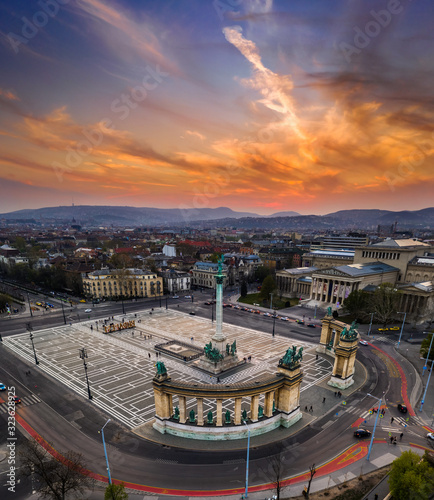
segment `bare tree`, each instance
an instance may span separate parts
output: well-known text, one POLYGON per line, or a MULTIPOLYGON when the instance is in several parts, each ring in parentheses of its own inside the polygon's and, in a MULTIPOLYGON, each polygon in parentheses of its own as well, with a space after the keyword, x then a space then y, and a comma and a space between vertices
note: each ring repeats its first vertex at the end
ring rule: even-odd
POLYGON ((309 468, 310 474, 310 478, 308 484, 308 486, 306 492, 306 496, 308 499, 311 485, 311 483, 316 472, 315 464, 312 464, 309 468))
POLYGON ((275 493, 277 500, 280 500, 280 496, 283 490, 286 486, 284 485, 285 473, 285 460, 286 458, 283 450, 280 446, 277 448, 277 452, 268 458, 268 466, 262 469, 262 471, 273 486, 273 489, 275 493))
POLYGON ((68 494, 68 498, 83 498, 84 491, 88 489, 92 489, 95 481, 87 475, 87 470, 81 454, 70 451, 61 454, 63 459, 58 460, 47 452, 43 447, 38 444, 36 440, 32 439, 27 441, 20 453, 21 469, 21 474, 28 477, 33 475, 35 482, 35 489, 44 498, 49 498, 57 500, 65 500, 68 494))

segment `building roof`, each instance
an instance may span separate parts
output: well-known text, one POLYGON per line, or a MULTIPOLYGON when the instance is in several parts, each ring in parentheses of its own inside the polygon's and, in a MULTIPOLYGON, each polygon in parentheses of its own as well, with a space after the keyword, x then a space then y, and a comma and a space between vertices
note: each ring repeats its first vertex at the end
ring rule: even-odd
POLYGON ((432 256, 423 256, 425 257, 416 256, 408 262, 410 263, 408 264, 415 265, 434 265, 434 255, 432 256))
POLYGON ((423 247, 430 247, 430 245, 415 239, 397 239, 387 238, 386 240, 370 245, 370 247, 393 248, 402 248, 423 247))
POLYGON ((318 270, 318 268, 314 266, 310 266, 312 267, 301 267, 295 268, 285 269, 281 271, 277 271, 280 273, 285 272, 293 275, 310 273, 314 272, 318 270))
POLYGON ((306 254, 302 257, 311 256, 322 256, 337 257, 341 257, 354 258, 355 254, 355 250, 313 250, 307 254, 306 254))
POLYGON ((361 264, 361 263, 338 266, 335 266, 334 269, 346 274, 354 277, 361 276, 372 275, 389 272, 398 271, 399 273, 399 269, 384 263, 377 261, 378 262, 366 263, 361 264))
POLYGON ((434 282, 432 281, 428 281, 424 282, 415 282, 407 284, 404 285, 400 287, 400 289, 411 288, 415 288, 420 290, 424 292, 430 292, 434 291, 434 282))

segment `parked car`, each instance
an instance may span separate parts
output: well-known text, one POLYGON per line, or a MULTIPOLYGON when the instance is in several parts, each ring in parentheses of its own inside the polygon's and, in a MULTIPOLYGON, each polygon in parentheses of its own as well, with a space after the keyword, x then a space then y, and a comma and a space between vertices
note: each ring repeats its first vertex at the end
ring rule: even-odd
POLYGON ((389 330, 392 331, 399 331, 400 329, 400 327, 398 326, 392 326, 394 327, 390 327, 389 330))
POLYGON ((284 321, 289 321, 289 318, 285 316, 282 316, 280 319, 284 321))
POLYGON ((304 320, 297 319, 296 322, 296 323, 304 325, 304 320))
POLYGON ((192 315, 196 315, 196 313, 192 311, 188 314, 192 315))
POLYGON ((368 342, 364 340, 360 340, 359 342, 360 344, 366 346, 370 344, 368 342))
POLYGON ((382 328, 378 328, 378 331, 381 332, 389 331, 389 328, 388 327, 384 327, 382 328))
POLYGON ((406 405, 399 403, 397 406, 398 411, 400 411, 402 413, 407 413, 408 410, 407 409, 406 405))
POLYGON ((362 438, 371 436, 371 432, 369 430, 360 428, 362 429, 358 429, 354 432, 354 436, 358 438, 362 438))
POLYGON ((6 390, 6 386, 2 383, 0 383, 0 391, 4 391, 6 390))
POLYGON ((185 299, 190 299, 193 297, 189 295, 187 295, 186 294, 185 299))
POLYGON ((269 317, 272 315, 270 313, 266 312, 262 315, 264 316, 269 317))
POLYGON ((312 323, 310 323, 306 325, 308 326, 306 327, 316 328, 316 325, 312 323))
POLYGON ((179 299, 179 296, 177 295, 175 295, 171 298, 175 299, 179 299))

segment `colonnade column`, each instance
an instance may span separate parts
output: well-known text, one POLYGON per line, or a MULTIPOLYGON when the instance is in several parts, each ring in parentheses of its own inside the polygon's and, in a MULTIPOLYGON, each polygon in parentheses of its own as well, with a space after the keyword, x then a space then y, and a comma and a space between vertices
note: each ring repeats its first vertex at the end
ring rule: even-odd
POLYGON ((185 423, 186 419, 186 397, 184 396, 178 396, 179 402, 180 422, 181 423, 185 423))
POLYGON ((203 426, 204 425, 203 412, 203 398, 197 398, 197 423, 199 426, 203 426))
POLYGON ((222 418, 222 399, 218 399, 216 400, 217 408, 217 413, 216 424, 217 426, 221 426, 223 425, 222 418))
POLYGON ((258 420, 258 413, 259 399, 259 395, 253 395, 252 397, 251 395, 251 400, 250 417, 251 421, 255 422, 256 421, 258 420))
POLYGON ((273 413, 273 407, 274 393, 275 392, 271 391, 265 394, 264 405, 264 415, 267 417, 272 417, 273 413))
POLYGON ((234 422, 236 425, 240 425, 241 423, 241 405, 242 399, 241 397, 239 398, 235 398, 234 415, 234 422))

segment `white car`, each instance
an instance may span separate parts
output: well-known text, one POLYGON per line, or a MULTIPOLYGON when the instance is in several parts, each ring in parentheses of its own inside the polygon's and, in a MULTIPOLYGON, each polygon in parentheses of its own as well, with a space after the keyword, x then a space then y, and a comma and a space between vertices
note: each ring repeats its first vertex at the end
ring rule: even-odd
POLYGON ((427 436, 428 439, 434 441, 434 433, 428 433, 427 436))
POLYGON ((359 342, 360 344, 366 346, 370 344, 368 342, 364 340, 360 340, 359 342))
POLYGON ((193 297, 189 295, 187 295, 186 294, 185 299, 190 299, 193 297))
POLYGON ((178 295, 174 295, 173 298, 174 299, 179 299, 179 296, 178 295))
POLYGON ((87 309, 86 308, 85 313, 91 313, 92 311, 92 309, 87 309))

